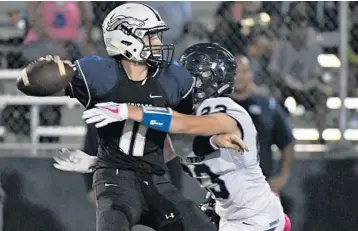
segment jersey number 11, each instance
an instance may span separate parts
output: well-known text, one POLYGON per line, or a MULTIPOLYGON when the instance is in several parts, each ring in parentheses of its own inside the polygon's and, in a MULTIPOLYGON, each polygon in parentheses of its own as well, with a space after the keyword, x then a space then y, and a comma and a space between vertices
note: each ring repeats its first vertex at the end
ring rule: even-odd
POLYGON ((119 148, 125 153, 129 155, 131 154, 134 156, 143 156, 146 140, 146 135, 148 128, 145 126, 139 123, 135 122, 131 120, 125 120, 123 126, 122 135, 119 142, 119 148))

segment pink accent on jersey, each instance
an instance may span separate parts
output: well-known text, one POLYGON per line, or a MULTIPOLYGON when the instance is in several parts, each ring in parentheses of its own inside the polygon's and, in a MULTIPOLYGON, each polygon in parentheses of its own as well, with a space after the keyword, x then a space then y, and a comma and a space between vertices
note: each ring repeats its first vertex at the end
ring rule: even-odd
MULTIPOLYGON (((285 223, 284 230, 282 231, 291 231, 291 223, 290 219, 287 214, 283 214, 285 215, 285 223)), ((279 197, 279 193, 273 192, 277 197, 279 197)))
POLYGON ((285 214, 285 223, 284 230, 282 231, 291 231, 291 222, 289 217, 285 214))
MULTIPOLYGON (((78 4, 80 3, 73 1, 65 1, 60 3, 55 1, 43 1, 40 8, 42 12, 44 25, 46 29, 52 38, 60 40, 71 40, 71 41, 79 39, 80 34, 79 33, 79 29, 81 21, 80 16, 81 18, 80 11, 78 4), (64 19, 65 23, 63 27, 60 27, 53 25, 57 14, 61 15, 64 19)), ((38 40, 39 38, 38 34, 33 30, 31 28, 25 40, 25 44, 38 40)))

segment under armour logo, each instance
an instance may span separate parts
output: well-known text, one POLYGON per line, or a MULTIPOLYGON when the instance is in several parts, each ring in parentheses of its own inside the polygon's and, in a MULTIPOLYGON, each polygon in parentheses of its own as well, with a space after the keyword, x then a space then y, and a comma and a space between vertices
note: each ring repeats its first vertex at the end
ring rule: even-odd
POLYGON ((170 213, 169 215, 167 214, 165 214, 165 216, 167 220, 171 218, 172 218, 176 217, 174 215, 174 213, 170 213))

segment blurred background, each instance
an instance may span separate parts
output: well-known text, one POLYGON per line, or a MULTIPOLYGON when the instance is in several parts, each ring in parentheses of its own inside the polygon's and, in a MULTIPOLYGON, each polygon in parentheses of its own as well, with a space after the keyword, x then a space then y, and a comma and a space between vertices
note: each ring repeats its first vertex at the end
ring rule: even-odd
MULTIPOLYGON (((246 55, 250 64, 247 70, 253 78, 256 93, 276 100, 292 125, 292 133, 295 138, 293 153, 294 159, 289 176, 280 189, 285 210, 292 219, 293 231, 331 231, 356 230, 358 226, 358 167, 357 155, 358 125, 358 3, 325 1, 315 2, 181 2, 147 2, 158 11, 171 28, 164 36, 165 43, 175 43, 177 59, 185 48, 196 43, 209 41, 219 43, 236 55, 246 55)), ((80 116, 83 109, 77 102, 66 98, 34 98, 25 96, 16 90, 15 83, 20 69, 36 57, 51 53, 74 60, 90 54, 106 55, 101 30, 102 20, 112 9, 125 2, 106 1, 80 2, 13 2, 1 1, 0 6, 0 169, 1 178, 0 203, 0 223, 4 230, 77 230, 95 230, 95 210, 82 175, 57 171, 52 166, 52 156, 59 148, 82 149, 87 129, 80 116)), ((203 202, 205 193, 195 182, 184 175, 183 194, 199 203, 203 202)), ((272 145, 273 158, 277 164, 271 167, 268 179, 277 171, 282 155, 280 146, 272 145)))

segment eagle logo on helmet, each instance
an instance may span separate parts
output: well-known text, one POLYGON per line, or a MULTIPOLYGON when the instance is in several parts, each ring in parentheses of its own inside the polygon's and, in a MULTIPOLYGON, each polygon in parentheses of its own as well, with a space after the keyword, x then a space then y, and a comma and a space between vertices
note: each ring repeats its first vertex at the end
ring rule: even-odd
MULTIPOLYGON (((108 31, 112 31, 120 29, 122 30, 124 29, 119 26, 123 26, 126 28, 131 30, 134 27, 143 27, 148 19, 143 20, 128 16, 120 15, 117 16, 113 15, 107 24, 107 26, 106 30, 108 31)), ((125 31, 123 32, 127 33, 130 31, 125 31)))

